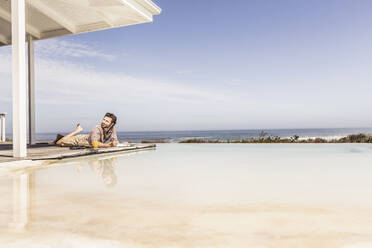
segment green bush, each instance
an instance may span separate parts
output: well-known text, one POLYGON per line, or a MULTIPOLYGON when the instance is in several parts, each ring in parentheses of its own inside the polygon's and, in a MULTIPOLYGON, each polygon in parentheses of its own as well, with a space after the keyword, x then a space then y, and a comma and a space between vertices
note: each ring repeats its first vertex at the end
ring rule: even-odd
POLYGON ((196 138, 183 140, 178 143, 249 143, 253 144, 258 143, 372 143, 372 136, 360 133, 361 134, 354 134, 344 137, 337 139, 328 140, 319 137, 317 138, 302 139, 300 140, 298 135, 294 135, 289 138, 282 138, 278 136, 267 136, 269 135, 261 130, 257 138, 253 138, 237 140, 229 140, 231 139, 225 140, 215 139, 213 140, 196 138))

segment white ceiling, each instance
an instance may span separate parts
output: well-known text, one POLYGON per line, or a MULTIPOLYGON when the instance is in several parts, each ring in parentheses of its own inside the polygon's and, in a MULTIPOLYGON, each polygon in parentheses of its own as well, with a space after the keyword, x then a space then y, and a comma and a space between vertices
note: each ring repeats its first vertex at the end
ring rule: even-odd
MULTIPOLYGON (((66 35, 82 33, 148 22, 152 22, 153 16, 161 13, 161 9, 150 0, 26 0, 26 32, 34 37, 34 39, 44 39, 66 35)), ((0 46, 11 45, 11 0, 0 0, 0 46)))

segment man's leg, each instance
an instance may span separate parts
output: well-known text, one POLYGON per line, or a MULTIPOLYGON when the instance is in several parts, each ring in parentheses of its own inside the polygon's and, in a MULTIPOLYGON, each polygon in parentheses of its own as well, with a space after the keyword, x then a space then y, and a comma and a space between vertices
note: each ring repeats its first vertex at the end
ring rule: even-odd
POLYGON ((65 140, 74 136, 82 131, 83 131, 83 129, 80 125, 79 123, 77 127, 78 128, 74 129, 76 130, 68 134, 56 142, 56 145, 61 145, 61 143, 65 140))

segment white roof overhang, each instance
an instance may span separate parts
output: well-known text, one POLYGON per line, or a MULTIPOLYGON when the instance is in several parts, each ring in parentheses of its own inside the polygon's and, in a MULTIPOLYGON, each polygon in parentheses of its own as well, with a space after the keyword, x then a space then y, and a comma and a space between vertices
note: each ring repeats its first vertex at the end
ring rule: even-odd
MULTIPOLYGON (((26 4, 26 33, 32 35, 34 39, 38 40, 67 35, 76 34, 119 27, 148 22, 152 22, 153 16, 161 13, 161 9, 150 0, 25 0, 26 4)), ((11 0, 0 0, 0 46, 10 45, 12 40, 11 33, 11 0)))

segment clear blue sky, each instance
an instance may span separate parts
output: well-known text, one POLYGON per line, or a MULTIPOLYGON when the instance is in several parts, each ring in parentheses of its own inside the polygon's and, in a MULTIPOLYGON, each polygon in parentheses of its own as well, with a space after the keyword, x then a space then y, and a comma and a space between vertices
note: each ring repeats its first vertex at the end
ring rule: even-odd
MULTIPOLYGON (((162 14, 154 17, 154 23, 139 25, 37 42, 36 78, 37 100, 37 132, 69 131, 80 121, 88 130, 109 110, 119 115, 119 130, 185 130, 208 129, 293 128, 331 127, 372 127, 371 107, 372 77, 372 1, 368 0, 279 0, 190 1, 159 0, 155 1, 163 10, 162 14)), ((10 48, 0 48, 0 111, 11 112, 10 48)))

